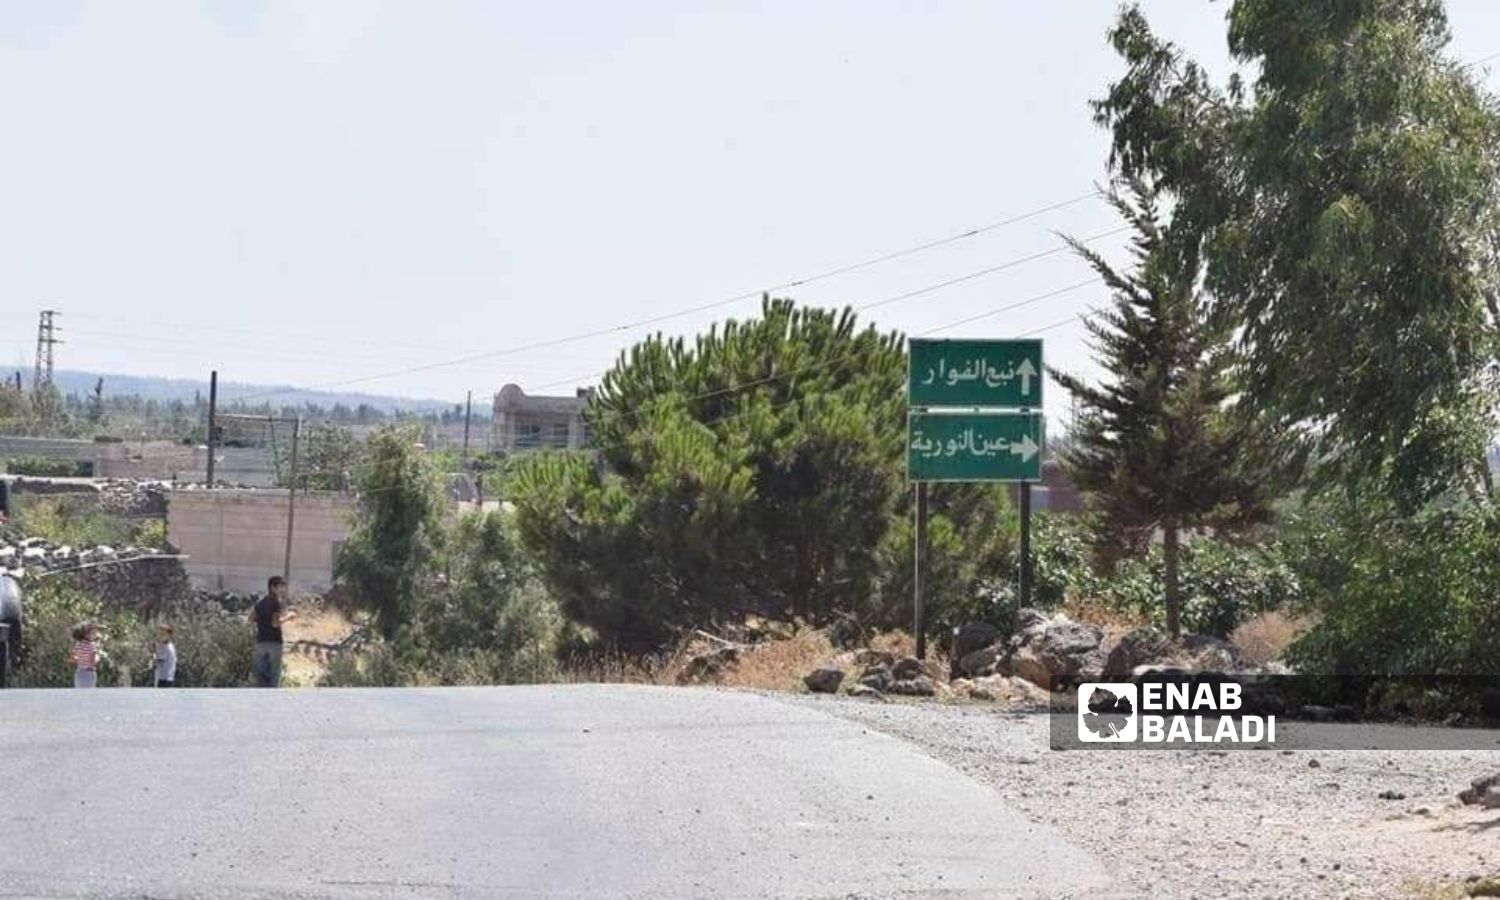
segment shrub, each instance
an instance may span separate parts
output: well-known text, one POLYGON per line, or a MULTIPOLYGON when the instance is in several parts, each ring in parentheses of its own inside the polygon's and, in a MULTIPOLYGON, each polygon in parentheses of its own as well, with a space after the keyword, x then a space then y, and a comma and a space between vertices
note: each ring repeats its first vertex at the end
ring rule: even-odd
MULTIPOLYGON (((252 676, 251 668, 255 631, 240 621, 203 617, 174 623, 174 640, 178 656, 177 685, 189 687, 237 687, 249 684, 252 676)), ((147 628, 153 647, 155 642, 154 628, 147 628)))
POLYGON ((98 601, 56 579, 27 579, 23 584, 26 617, 20 658, 14 667, 14 684, 19 687, 67 687, 73 684, 73 668, 68 661, 68 654, 73 644, 72 629, 82 621, 99 619, 100 609, 98 601))
MULTIPOLYGON (((104 654, 99 669, 99 686, 147 686, 152 683, 156 632, 155 625, 127 612, 105 615, 97 599, 57 579, 29 579, 25 585, 26 618, 21 659, 15 670, 15 683, 21 687, 67 687, 73 684, 73 669, 68 660, 74 626, 86 620, 100 624, 104 654)), ((178 658, 177 683, 186 687, 239 687, 249 682, 253 632, 241 623, 203 616, 174 623, 178 658)))
POLYGON ((1306 619, 1281 611, 1269 611, 1256 616, 1240 624, 1230 635, 1230 640, 1235 646, 1242 661, 1248 666, 1258 666, 1281 659, 1292 645, 1310 626, 1306 619))
POLYGON ((1414 676, 1492 676, 1500 673, 1500 580, 1500 512, 1470 507, 1434 508, 1403 517, 1381 502, 1337 498, 1313 503, 1293 518, 1294 564, 1307 585, 1319 621, 1291 647, 1289 658, 1300 670, 1328 685, 1351 678, 1414 676))
MULTIPOLYGON (((1097 570, 1090 537, 1091 524, 1086 516, 1046 514, 1037 516, 1033 535, 1033 605, 1046 610, 1083 604, 1102 617, 1111 609, 1128 619, 1143 619, 1160 627, 1165 624, 1165 607, 1160 601, 1164 588, 1164 563, 1160 546, 1153 546, 1145 556, 1120 560, 1108 571, 1097 570)), ((1202 536, 1182 545, 1180 579, 1183 601, 1182 621, 1185 631, 1225 637, 1248 618, 1273 609, 1301 604, 1304 595, 1301 580, 1286 559, 1286 549, 1279 543, 1234 545, 1202 536)), ((1015 582, 1013 578, 1000 589, 1007 597, 1014 598, 1015 582)))
POLYGON ((324 687, 393 687, 413 684, 416 680, 413 673, 400 661, 394 648, 384 643, 376 643, 353 653, 344 653, 333 659, 318 685, 324 687))
POLYGON ((5 467, 9 474, 39 477, 86 477, 92 475, 92 463, 69 460, 60 460, 31 456, 8 457, 5 467))
POLYGON ((30 497, 16 503, 14 527, 22 535, 42 538, 53 543, 80 547, 104 544, 116 546, 129 545, 160 548, 166 548, 166 522, 162 519, 129 519, 100 512, 93 498, 77 497, 30 497))

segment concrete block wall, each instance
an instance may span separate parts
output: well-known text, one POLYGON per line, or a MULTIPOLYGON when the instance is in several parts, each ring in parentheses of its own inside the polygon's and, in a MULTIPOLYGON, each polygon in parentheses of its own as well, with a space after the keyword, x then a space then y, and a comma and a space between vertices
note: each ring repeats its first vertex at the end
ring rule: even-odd
MULTIPOLYGON (((172 544, 189 557, 183 564, 194 587, 214 591, 263 592, 268 577, 282 573, 286 542, 288 499, 287 491, 213 489, 174 489, 168 501, 168 537, 172 544)), ((347 537, 354 510, 354 498, 340 493, 314 492, 297 496, 291 571, 292 594, 325 592, 332 586, 334 558, 338 547, 347 537)))

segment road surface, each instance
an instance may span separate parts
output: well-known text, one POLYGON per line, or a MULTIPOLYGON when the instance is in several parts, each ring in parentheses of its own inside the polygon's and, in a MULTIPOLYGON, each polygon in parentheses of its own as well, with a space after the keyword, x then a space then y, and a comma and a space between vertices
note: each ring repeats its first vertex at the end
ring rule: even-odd
POLYGON ((0 694, 0 749, 6 760, 6 807, 0 819, 0 897, 171 898, 669 898, 1059 898, 1109 895, 1110 878, 1101 861, 1004 805, 994 792, 897 739, 804 707, 744 693, 624 686, 555 686, 465 689, 242 691, 11 691, 0 694))

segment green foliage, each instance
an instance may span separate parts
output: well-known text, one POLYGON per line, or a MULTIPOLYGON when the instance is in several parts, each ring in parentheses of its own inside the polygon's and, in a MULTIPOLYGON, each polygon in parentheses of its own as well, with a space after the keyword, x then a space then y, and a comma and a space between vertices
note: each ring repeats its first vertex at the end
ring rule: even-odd
POLYGON ((460 518, 451 537, 448 563, 451 579, 448 589, 435 592, 418 607, 416 638, 423 667, 435 674, 439 683, 506 683, 547 680, 553 673, 563 622, 561 612, 536 580, 519 547, 507 517, 499 513, 479 513, 460 518))
MULTIPOLYGON (((204 617, 174 622, 174 638, 178 662, 176 684, 189 687, 239 687, 251 683, 251 665, 254 643, 254 630, 241 620, 204 617)), ((155 628, 148 623, 145 627, 145 659, 149 661, 154 653, 156 642, 155 628)), ((152 670, 147 664, 145 683, 149 684, 152 670)))
POLYGON ((1096 119, 1113 133, 1112 163, 1126 176, 1148 176, 1173 197, 1176 218, 1207 238, 1210 286, 1225 324, 1239 328, 1247 389, 1279 430, 1303 435, 1325 472, 1351 484, 1379 478, 1405 512, 1454 488, 1488 483, 1481 456, 1494 427, 1493 396, 1486 369, 1495 352, 1500 211, 1500 114, 1475 74, 1445 56, 1450 34, 1438 0, 1306 3, 1301 0, 1236 0, 1229 12, 1229 46, 1234 59, 1256 75, 1249 92, 1236 80, 1221 92, 1171 44, 1153 35, 1138 9, 1127 9, 1110 35, 1128 70, 1095 105, 1096 119))
POLYGON ((1431 508, 1413 516, 1400 516, 1393 504, 1374 500, 1368 495, 1320 498, 1292 517, 1290 539, 1298 550, 1293 556, 1318 616, 1318 623, 1293 647, 1290 656, 1297 668, 1326 682, 1350 676, 1500 675, 1500 564, 1500 515, 1493 510, 1465 505, 1448 509, 1431 508))
MULTIPOLYGON (((306 433, 302 457, 299 461, 299 485, 307 490, 344 491, 353 487, 356 473, 363 461, 363 447, 349 428, 332 425, 310 427, 306 433)), ((289 486, 290 471, 278 475, 277 483, 283 487, 289 486)))
POLYGON ((1114 304, 1087 321, 1097 360, 1108 374, 1099 387, 1067 374, 1053 373, 1079 404, 1078 426, 1062 456, 1065 469, 1097 515, 1096 554, 1107 567, 1126 555, 1141 555, 1158 529, 1164 536, 1166 628, 1171 635, 1179 634, 1182 596, 1178 575, 1179 533, 1193 529, 1239 532, 1269 519, 1270 453, 1255 440, 1261 425, 1232 405, 1231 359, 1224 336, 1210 324, 1197 288, 1201 268, 1195 243, 1162 223, 1153 190, 1136 180, 1129 199, 1112 190, 1109 200, 1134 229, 1132 272, 1123 274, 1079 241, 1071 244, 1114 292, 1114 304))
MULTIPOLYGON (((25 601, 25 618, 21 658, 14 671, 14 684, 19 687, 71 687, 73 683, 73 667, 69 664, 68 655, 73 644, 72 629, 81 622, 99 620, 101 610, 97 600, 83 592, 70 587, 60 579, 26 579, 22 584, 25 601)), ((101 666, 101 683, 106 675, 105 667, 113 667, 112 656, 106 643, 106 657, 101 666)))
MULTIPOLYGON (((1243 622, 1263 612, 1284 608, 1299 609, 1306 603, 1303 584, 1291 554, 1298 549, 1275 541, 1263 544, 1229 543, 1202 538, 1182 544, 1179 579, 1183 601, 1181 622, 1183 631, 1225 637, 1243 622)), ((1148 619, 1152 624, 1166 628, 1166 609, 1161 600, 1165 589, 1166 565, 1161 544, 1152 544, 1142 555, 1122 560, 1106 575, 1095 566, 1093 536, 1098 526, 1084 517, 1048 514, 1037 516, 1033 540, 1034 562, 1034 601, 1039 608, 1055 608, 1070 600, 1090 600, 1109 608, 1148 619)))
POLYGON ((377 629, 388 639, 412 619, 442 545, 442 496, 428 459, 416 445, 415 431, 388 426, 375 433, 368 441, 368 464, 360 471, 358 483, 359 500, 354 525, 337 563, 336 575, 344 582, 355 604, 371 613, 377 629))
MULTIPOLYGON (((15 669, 15 684, 20 687, 72 687, 74 670, 67 658, 73 643, 72 630, 80 622, 93 621, 101 626, 104 655, 99 668, 99 686, 151 685, 156 638, 156 624, 127 612, 105 613, 96 598, 57 579, 43 578, 25 581, 26 618, 21 662, 15 669)), ((249 684, 254 632, 240 621, 201 617, 174 622, 178 658, 177 681, 179 685, 198 687, 234 687, 249 684)))
POLYGON ((101 512, 92 499, 61 495, 50 497, 27 497, 18 502, 14 522, 15 530, 23 535, 41 538, 59 544, 82 547, 102 544, 116 546, 166 547, 166 525, 164 519, 129 519, 101 512))
POLYGON ((409 686, 418 682, 418 678, 410 666, 402 661, 394 648, 386 644, 375 644, 356 653, 346 653, 337 657, 331 662, 319 683, 319 687, 390 687, 409 686))
POLYGON ((83 477, 91 474, 91 464, 69 460, 61 460, 30 456, 9 457, 4 465, 8 474, 41 477, 83 477))
MULTIPOLYGON (((607 374, 585 412, 598 454, 541 454, 520 463, 510 479, 523 541, 568 617, 597 631, 606 643, 628 651, 655 650, 685 626, 711 626, 749 613, 821 623, 841 615, 890 609, 901 587, 891 561, 899 556, 900 536, 891 534, 910 503, 903 462, 905 356, 900 335, 857 326, 854 314, 795 307, 790 301, 766 299, 760 318, 729 322, 699 336, 693 345, 657 336, 635 346, 607 374)), ((935 522, 945 553, 953 543, 935 522)))

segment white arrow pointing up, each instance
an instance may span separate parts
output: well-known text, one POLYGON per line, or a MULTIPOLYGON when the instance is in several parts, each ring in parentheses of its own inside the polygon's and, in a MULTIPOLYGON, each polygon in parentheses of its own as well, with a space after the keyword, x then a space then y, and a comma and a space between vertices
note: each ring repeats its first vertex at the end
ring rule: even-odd
POLYGON ((1031 380, 1038 374, 1029 357, 1023 359, 1020 365, 1015 371, 1021 377, 1021 393, 1028 396, 1031 392, 1031 380))
POLYGON ((1025 434, 1019 442, 1012 442, 1009 448, 1012 452, 1020 457, 1023 462, 1027 462, 1036 455, 1040 448, 1038 444, 1034 442, 1029 434, 1025 434))

